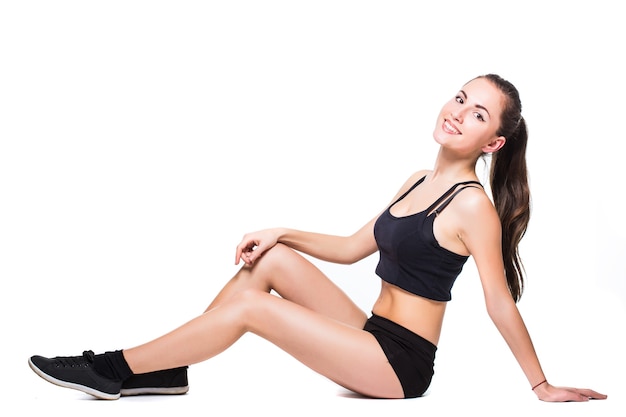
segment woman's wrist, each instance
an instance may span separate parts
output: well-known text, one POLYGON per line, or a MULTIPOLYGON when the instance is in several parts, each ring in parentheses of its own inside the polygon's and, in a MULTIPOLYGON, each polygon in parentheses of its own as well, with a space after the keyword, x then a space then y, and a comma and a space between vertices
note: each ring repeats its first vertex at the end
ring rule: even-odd
POLYGON ((547 383, 547 379, 544 378, 543 380, 536 384, 532 387, 532 391, 533 391, 537 390, 535 389, 542 385, 546 383, 547 383))
POLYGON ((286 238, 290 230, 284 227, 275 227, 274 230, 276 234, 276 239, 277 243, 287 243, 285 238, 286 238))
POLYGON ((539 399, 545 399, 550 397, 550 393, 549 392, 550 386, 547 380, 543 380, 533 386, 532 391, 536 394, 539 399))

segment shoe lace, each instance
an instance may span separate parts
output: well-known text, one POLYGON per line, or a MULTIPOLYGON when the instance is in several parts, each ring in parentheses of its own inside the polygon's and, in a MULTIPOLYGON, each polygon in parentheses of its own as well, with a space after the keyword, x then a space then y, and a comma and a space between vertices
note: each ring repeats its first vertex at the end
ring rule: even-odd
POLYGON ((93 364, 94 358, 94 352, 90 350, 84 351, 82 356, 62 357, 57 357, 58 366, 67 367, 72 367, 89 366, 93 364))

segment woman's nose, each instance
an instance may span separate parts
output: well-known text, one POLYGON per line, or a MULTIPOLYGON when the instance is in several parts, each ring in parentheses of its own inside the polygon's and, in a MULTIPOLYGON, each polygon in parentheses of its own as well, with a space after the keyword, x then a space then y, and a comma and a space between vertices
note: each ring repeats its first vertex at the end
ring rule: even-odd
POLYGON ((455 109, 450 112, 450 115, 452 119, 461 123, 463 122, 463 113, 462 109, 455 109))

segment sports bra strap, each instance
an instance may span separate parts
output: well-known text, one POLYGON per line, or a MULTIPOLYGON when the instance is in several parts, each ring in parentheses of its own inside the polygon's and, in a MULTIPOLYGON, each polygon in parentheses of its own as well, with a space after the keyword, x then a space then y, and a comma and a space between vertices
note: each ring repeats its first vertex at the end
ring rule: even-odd
POLYGON ((408 194, 425 180, 426 176, 424 176, 421 178, 416 182, 404 193, 393 203, 390 205, 392 206, 401 200, 405 198, 408 194))
POLYGON ((473 181, 468 181, 462 182, 455 184, 432 204, 425 212, 429 215, 433 213, 437 216, 443 211, 452 200, 455 196, 463 190, 470 187, 478 188, 471 184, 476 184, 482 187, 481 183, 471 180, 473 181), (459 186, 463 186, 459 188, 459 186))

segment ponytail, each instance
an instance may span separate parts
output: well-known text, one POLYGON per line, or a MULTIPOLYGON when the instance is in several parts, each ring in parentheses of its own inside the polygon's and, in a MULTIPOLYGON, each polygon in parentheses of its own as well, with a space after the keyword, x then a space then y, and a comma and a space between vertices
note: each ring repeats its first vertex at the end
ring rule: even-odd
POLYGON ((490 185, 495 206, 499 216, 502 228, 502 250, 507 284, 513 298, 516 302, 520 300, 524 287, 524 269, 519 253, 518 246, 526 231, 530 216, 530 193, 527 176, 527 169, 525 157, 527 141, 527 130, 525 120, 521 117, 518 127, 514 133, 508 137, 504 147, 492 155, 490 178, 490 185))
POLYGON ((509 290, 515 302, 520 300, 524 287, 524 270, 518 248, 519 244, 527 229, 530 217, 530 196, 526 160, 526 151, 528 135, 526 123, 521 114, 521 103, 517 89, 509 82, 494 73, 482 76, 491 81, 502 91, 506 98, 506 104, 501 116, 500 127, 498 135, 506 137, 506 144, 491 156, 490 185, 495 207, 500 219, 502 231, 502 251, 506 278, 509 290))

